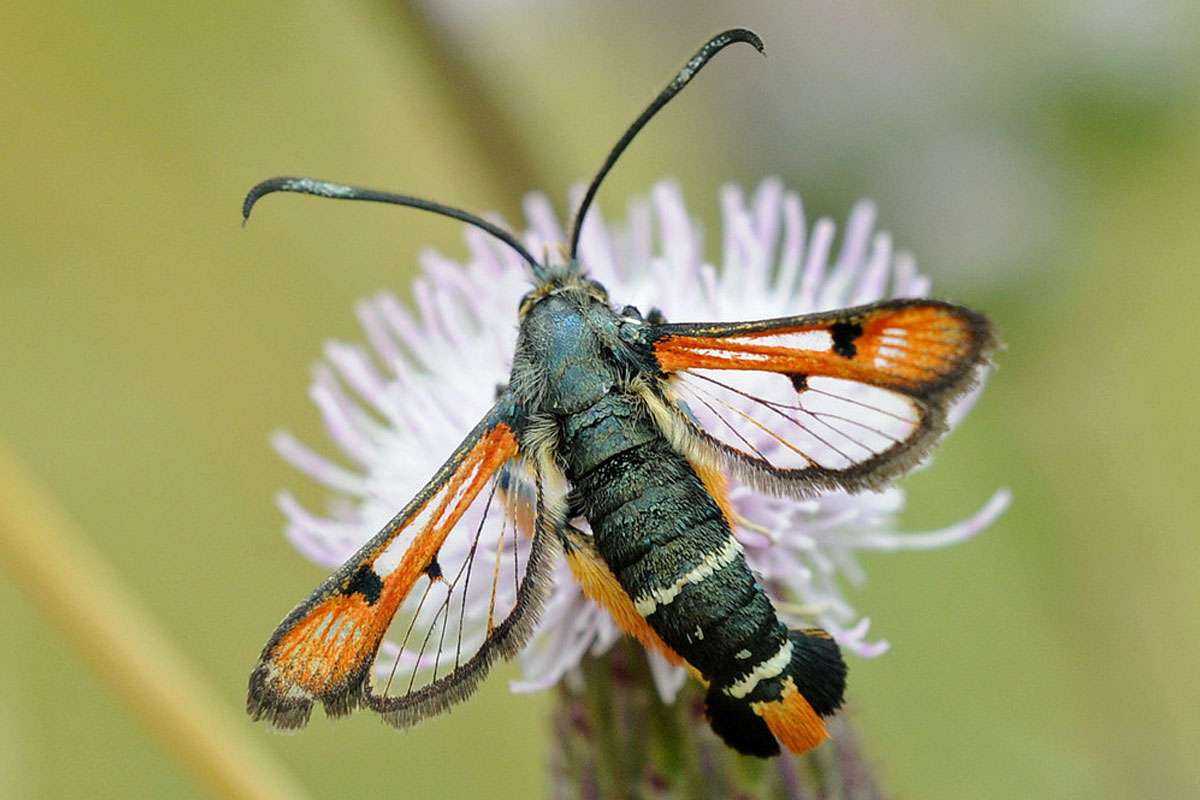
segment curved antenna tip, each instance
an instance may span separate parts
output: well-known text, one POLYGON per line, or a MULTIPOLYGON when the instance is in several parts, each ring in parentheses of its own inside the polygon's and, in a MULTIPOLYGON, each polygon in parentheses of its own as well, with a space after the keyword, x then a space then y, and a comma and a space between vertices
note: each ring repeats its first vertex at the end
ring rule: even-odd
MULTIPOLYGON (((253 186, 247 193, 242 203, 242 226, 245 227, 257 202, 265 195, 278 191, 304 191, 297 186, 306 180, 289 177, 276 177, 261 181, 253 186)), ((307 183, 319 183, 311 180, 307 183)))
POLYGON ((258 198, 255 192, 257 186, 249 191, 243 200, 241 207, 241 214, 242 218, 241 222, 243 229, 247 224, 249 219, 254 205, 258 198))
POLYGON ((244 228, 247 224, 254 206, 261 197, 268 191, 265 186, 273 181, 264 181, 255 185, 248 191, 243 200, 241 205, 242 227, 244 228))
POLYGON ((754 32, 744 28, 731 28, 708 39, 684 65, 675 76, 624 132, 610 151, 589 185, 575 215, 568 254, 573 262, 577 257, 584 221, 601 184, 627 147, 643 127, 674 97, 683 90, 707 63, 718 53, 733 43, 748 43, 765 56, 765 47, 760 37, 754 32))
POLYGON ((766 55, 765 46, 760 36, 748 29, 744 28, 734 28, 728 30, 714 38, 714 42, 724 37, 729 37, 729 41, 739 41, 749 43, 761 54, 766 55))

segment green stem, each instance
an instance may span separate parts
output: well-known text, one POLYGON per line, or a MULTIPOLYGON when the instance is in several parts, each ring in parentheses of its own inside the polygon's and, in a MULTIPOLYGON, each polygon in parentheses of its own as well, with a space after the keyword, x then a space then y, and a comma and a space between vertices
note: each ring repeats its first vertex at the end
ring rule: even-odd
POLYGON ((572 686, 562 685, 552 727, 551 796, 557 800, 607 800, 611 798, 699 798, 706 800, 880 800, 882 795, 852 729, 843 715, 830 722, 832 740, 808 754, 763 760, 742 756, 728 748, 713 734, 704 717, 701 687, 689 682, 673 704, 664 704, 657 695, 644 651, 630 642, 623 642, 603 657, 586 657, 572 686))
POLYGON ((248 730, 244 717, 232 708, 169 637, 145 605, 132 592, 51 496, 0 443, 0 563, 40 607, 48 620, 91 665, 138 720, 152 732, 166 754, 189 768, 195 781, 213 797, 257 799, 306 797, 305 790, 248 730))

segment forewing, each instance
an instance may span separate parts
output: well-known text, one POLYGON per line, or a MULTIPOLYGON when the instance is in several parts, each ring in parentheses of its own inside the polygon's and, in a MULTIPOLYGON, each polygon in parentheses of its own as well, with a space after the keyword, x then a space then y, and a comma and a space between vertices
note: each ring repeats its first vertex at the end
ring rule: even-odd
POLYGON ((461 523, 464 530, 446 544, 439 557, 437 575, 428 575, 396 616, 365 689, 365 702, 395 727, 406 727, 470 696, 497 658, 512 658, 528 640, 547 594, 554 558, 559 549, 557 526, 561 525, 562 485, 547 486, 536 466, 525 458, 508 462, 491 481, 471 517, 461 523))
POLYGON ((743 477, 765 488, 802 496, 816 490, 876 488, 915 464, 944 430, 948 405, 972 384, 995 344, 988 319, 966 308, 931 300, 895 300, 839 311, 748 323, 663 325, 652 328, 646 339, 676 401, 659 409, 660 420, 683 445, 693 439, 719 456, 743 477))
POLYGON ((496 655, 509 656, 520 644, 535 616, 548 554, 541 535, 539 482, 520 455, 512 423, 512 402, 503 400, 478 425, 431 480, 404 509, 284 619, 268 641, 250 678, 247 708, 251 716, 288 730, 306 725, 314 702, 322 703, 330 715, 342 715, 364 702, 398 725, 414 721, 416 712, 432 713, 470 694, 496 655), (398 695, 420 698, 408 705, 394 700, 398 695))

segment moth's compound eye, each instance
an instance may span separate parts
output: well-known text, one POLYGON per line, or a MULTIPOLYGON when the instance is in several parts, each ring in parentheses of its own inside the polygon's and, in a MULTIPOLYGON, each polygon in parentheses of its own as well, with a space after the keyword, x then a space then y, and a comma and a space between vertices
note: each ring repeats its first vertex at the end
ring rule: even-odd
POLYGON ((588 289, 602 302, 608 302, 608 294, 606 289, 603 285, 596 281, 588 279, 587 283, 588 289))

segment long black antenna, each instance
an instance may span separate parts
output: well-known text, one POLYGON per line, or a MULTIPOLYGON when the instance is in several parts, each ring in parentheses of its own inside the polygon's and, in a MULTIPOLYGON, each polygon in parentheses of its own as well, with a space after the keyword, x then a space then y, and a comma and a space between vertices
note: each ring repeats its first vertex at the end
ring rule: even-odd
POLYGON ((247 221, 256 202, 266 195, 276 192, 289 192, 338 199, 380 202, 410 207, 431 212, 456 219, 481 229, 490 234, 516 251, 530 266, 535 277, 540 281, 546 280, 545 269, 512 234, 484 219, 465 211, 420 198, 376 190, 339 184, 310 178, 296 177, 275 177, 261 182, 250 189, 242 205, 243 225, 247 221))
POLYGON ((601 183, 630 143, 651 118, 688 84, 710 59, 727 46, 737 42, 744 42, 752 45, 761 53, 765 53, 764 45, 756 34, 746 29, 735 28, 716 35, 701 47, 660 94, 652 101, 625 132, 611 150, 602 166, 592 181, 575 216, 569 254, 572 261, 576 258, 584 219, 601 183))

